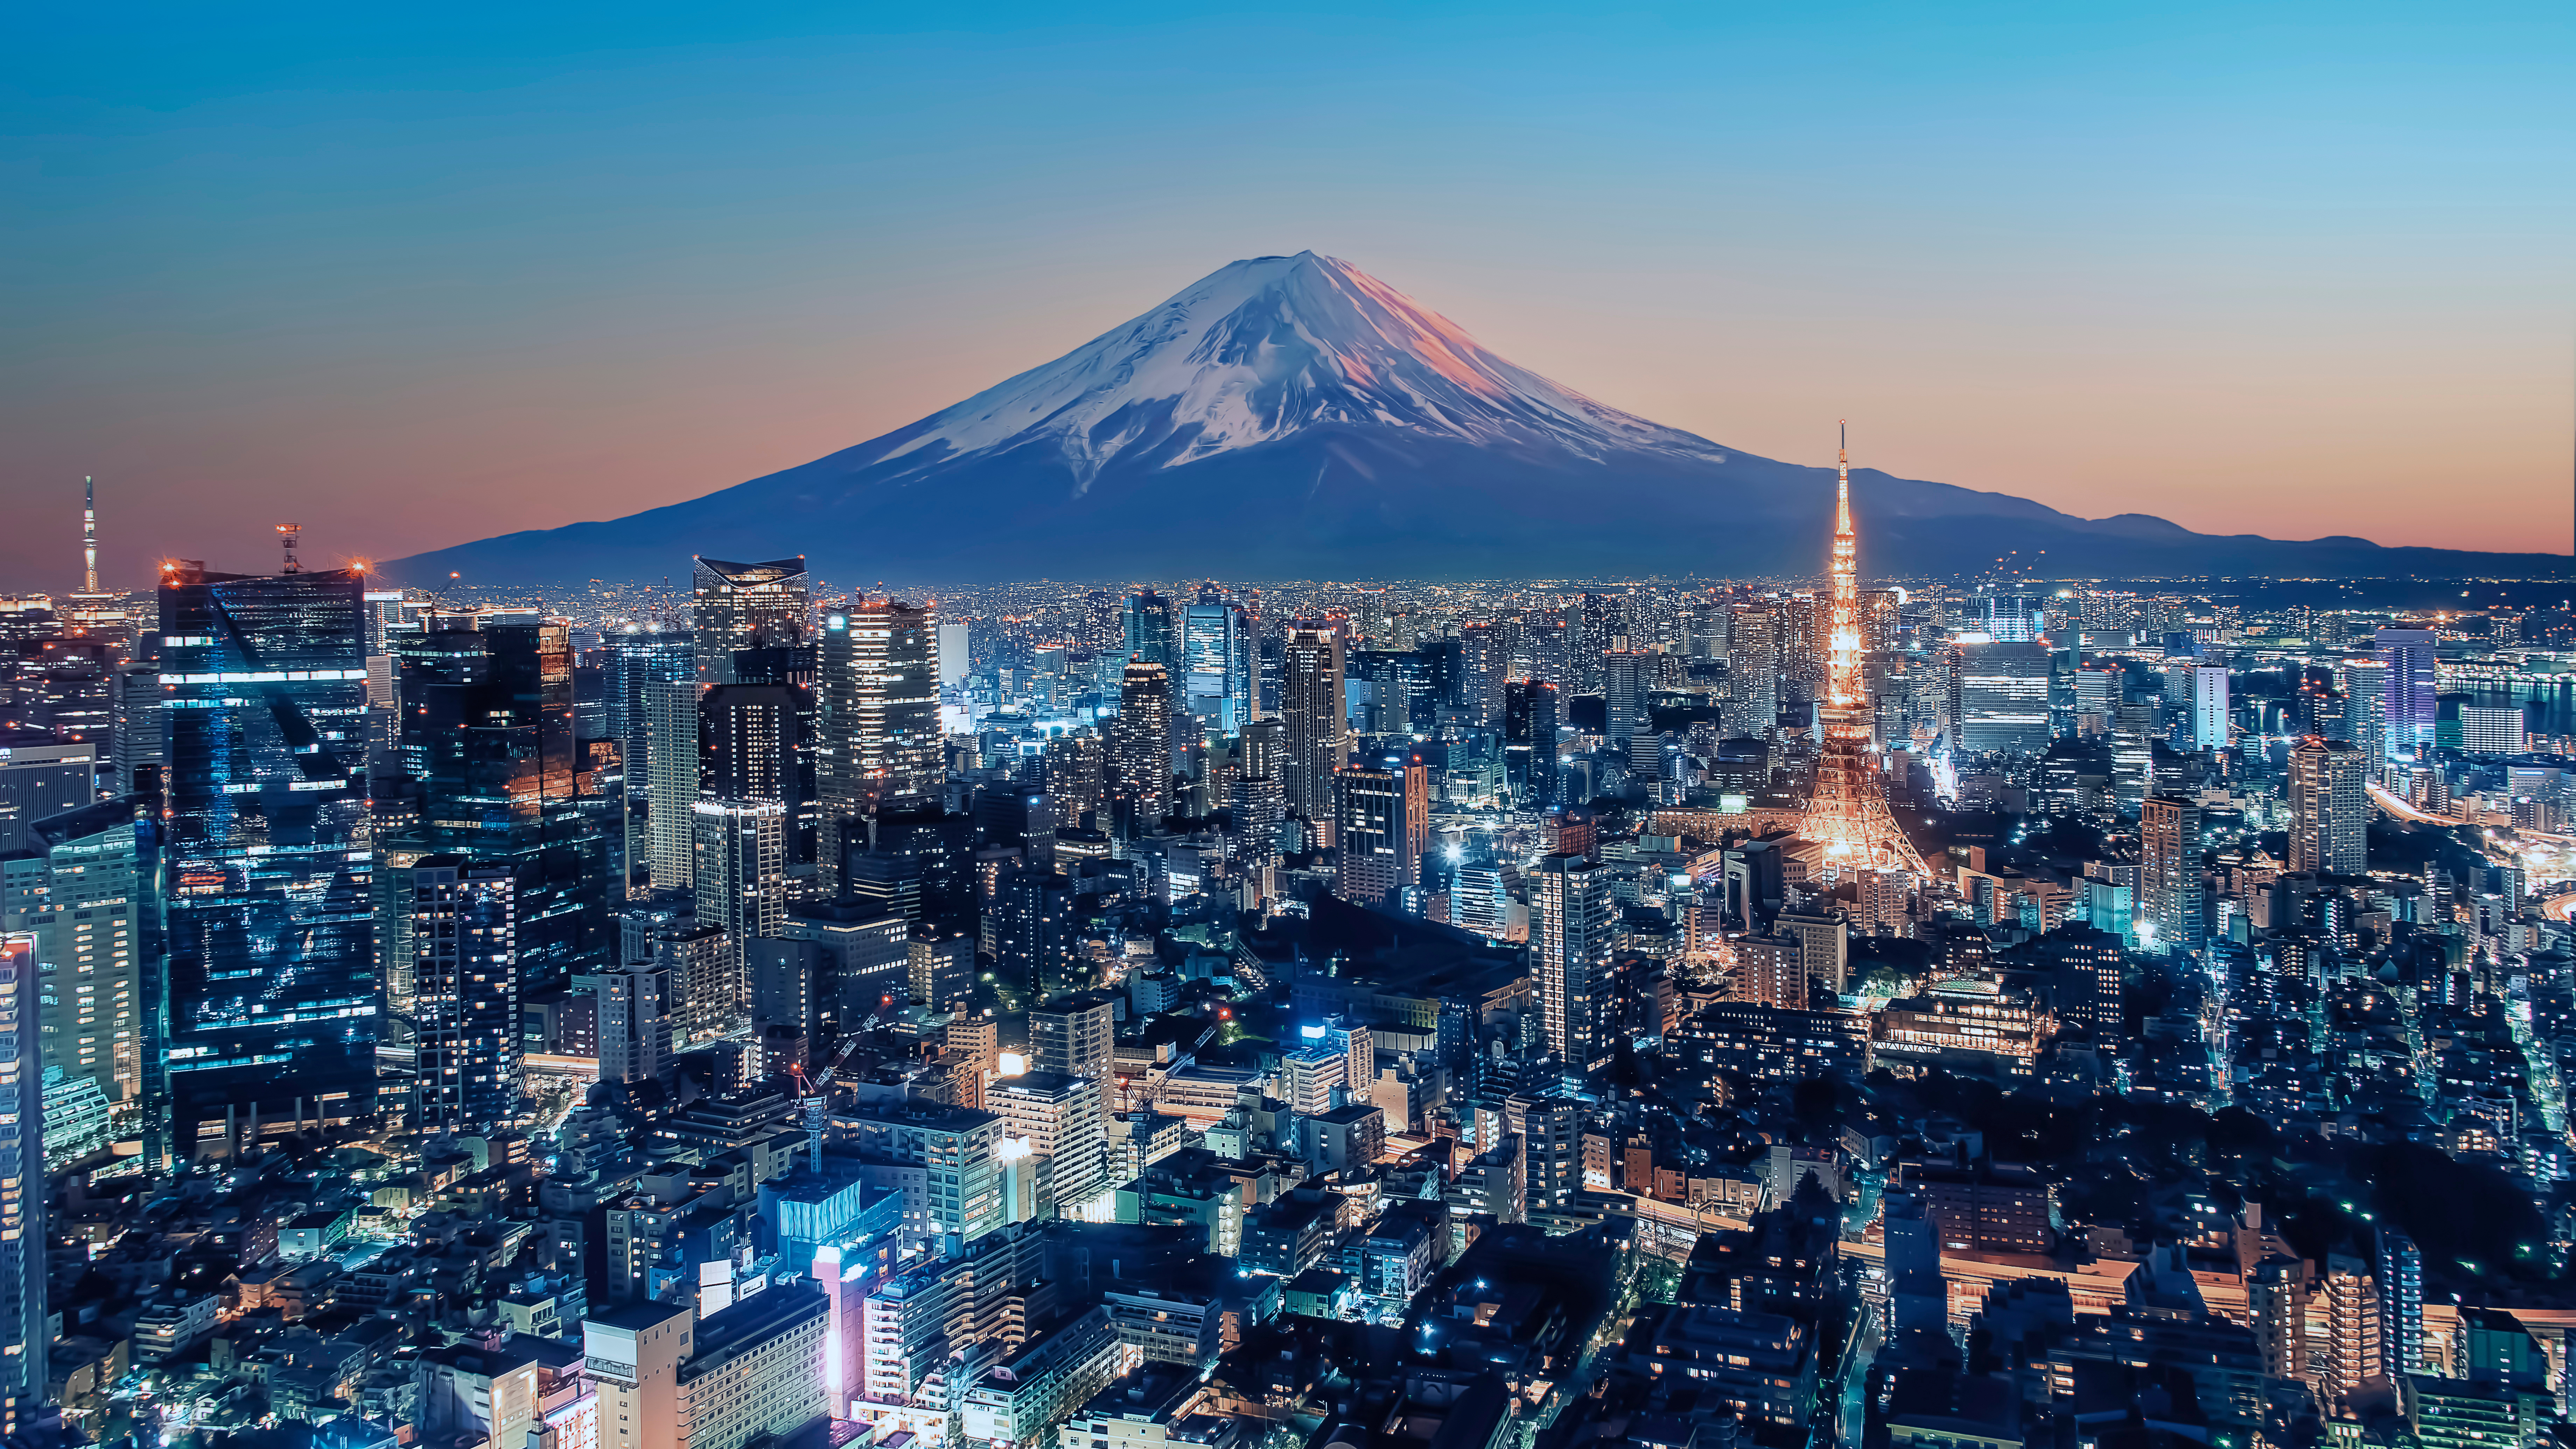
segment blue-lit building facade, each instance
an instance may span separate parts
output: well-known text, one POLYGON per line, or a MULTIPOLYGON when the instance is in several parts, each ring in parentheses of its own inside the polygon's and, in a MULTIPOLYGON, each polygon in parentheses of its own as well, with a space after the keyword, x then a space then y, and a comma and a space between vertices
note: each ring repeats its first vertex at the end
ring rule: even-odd
POLYGON ((169 1041, 174 1147, 185 1156, 255 1111, 264 1122, 343 1121, 373 1112, 379 1003, 373 936, 367 792, 365 582, 357 572, 334 570, 259 576, 217 574, 185 562, 165 571, 159 593, 163 691, 167 732, 169 1041))

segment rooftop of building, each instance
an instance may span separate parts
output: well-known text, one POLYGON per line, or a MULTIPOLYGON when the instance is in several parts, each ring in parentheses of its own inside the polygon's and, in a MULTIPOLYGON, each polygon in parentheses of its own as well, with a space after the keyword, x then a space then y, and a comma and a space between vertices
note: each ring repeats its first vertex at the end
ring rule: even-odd
POLYGON ((687 1307, 647 1300, 615 1306, 592 1314, 586 1319, 586 1324, 627 1332, 640 1332, 656 1327, 693 1311, 687 1307))
POLYGON ((798 1282, 761 1291, 701 1320, 696 1327, 692 1355, 680 1371, 683 1381, 713 1372, 741 1354, 757 1348, 774 1337, 825 1317, 829 1310, 829 1293, 812 1282, 798 1282))

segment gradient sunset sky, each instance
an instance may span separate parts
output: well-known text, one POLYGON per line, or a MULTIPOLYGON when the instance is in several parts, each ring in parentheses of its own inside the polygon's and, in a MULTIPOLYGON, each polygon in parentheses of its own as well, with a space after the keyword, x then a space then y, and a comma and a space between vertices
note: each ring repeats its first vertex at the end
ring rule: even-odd
POLYGON ((310 562, 376 557, 673 503, 867 439, 1058 355, 1234 258, 1311 248, 1347 259, 1448 316, 1503 355, 1621 408, 1782 460, 1830 462, 1835 418, 1852 418, 1856 462, 2099 515, 2150 511, 2202 531, 2568 552, 2576 369, 2576 6, 1703 5, 1614 9, 1487 2, 1471 5, 1101 6, 34 6, 0 32, 0 440, 0 592, 75 584, 79 477, 99 476, 110 585, 141 586, 164 554, 265 568, 271 522, 301 521, 310 562))

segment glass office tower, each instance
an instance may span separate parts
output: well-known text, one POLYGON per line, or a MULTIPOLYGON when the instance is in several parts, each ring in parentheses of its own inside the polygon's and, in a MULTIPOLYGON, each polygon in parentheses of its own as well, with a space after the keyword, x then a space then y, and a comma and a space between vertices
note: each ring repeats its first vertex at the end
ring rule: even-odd
POLYGON ((174 1147, 184 1156, 251 1116, 284 1129, 297 1120, 341 1121, 373 1113, 379 1007, 372 933, 366 763, 366 626, 363 576, 340 570, 254 576, 218 574, 186 561, 166 568, 159 594, 165 716, 167 721, 169 1042, 174 1147))

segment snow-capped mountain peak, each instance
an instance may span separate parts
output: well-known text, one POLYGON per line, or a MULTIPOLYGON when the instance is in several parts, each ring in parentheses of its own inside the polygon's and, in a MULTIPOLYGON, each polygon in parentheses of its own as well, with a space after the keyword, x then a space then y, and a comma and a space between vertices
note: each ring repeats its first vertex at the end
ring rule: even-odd
POLYGON ((967 454, 1034 448, 1059 453, 1083 488, 1112 460, 1161 469, 1276 440, 1318 424, 1372 425, 1486 445, 1548 447, 1589 459, 1640 451, 1722 462, 1724 451, 1704 439, 1610 408, 1499 357, 1450 321, 1340 259, 1302 253, 1236 261, 1057 360, 1014 377, 888 437, 870 464, 943 461, 967 454))

